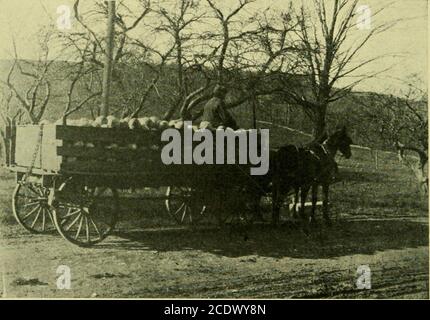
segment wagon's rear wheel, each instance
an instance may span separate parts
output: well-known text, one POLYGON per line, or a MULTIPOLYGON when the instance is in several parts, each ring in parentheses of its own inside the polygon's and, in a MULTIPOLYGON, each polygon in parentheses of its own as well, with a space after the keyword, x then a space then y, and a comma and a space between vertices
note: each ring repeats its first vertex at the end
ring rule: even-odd
POLYGON ((85 186, 74 184, 68 184, 60 187, 60 195, 58 200, 53 209, 53 215, 55 226, 62 237, 68 241, 76 245, 86 247, 91 246, 105 239, 113 230, 115 226, 119 207, 118 202, 118 196, 117 191, 109 188, 92 188, 85 186))
POLYGON ((18 182, 13 193, 12 204, 13 213, 16 220, 21 226, 32 233, 48 233, 55 230, 51 209, 48 203, 49 189, 44 187, 40 184, 25 182, 18 182))
POLYGON ((167 188, 166 194, 166 198, 165 202, 166 208, 171 217, 173 217, 177 223, 182 224, 192 224, 199 221, 204 217, 206 210, 206 206, 202 203, 201 198, 194 189, 187 187, 177 187, 171 186, 167 188))

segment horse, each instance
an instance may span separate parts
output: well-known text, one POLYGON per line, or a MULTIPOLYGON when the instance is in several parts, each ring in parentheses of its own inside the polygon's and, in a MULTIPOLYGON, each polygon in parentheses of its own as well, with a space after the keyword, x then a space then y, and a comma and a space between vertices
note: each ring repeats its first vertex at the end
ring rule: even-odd
POLYGON ((305 215, 305 203, 309 190, 312 189, 312 205, 311 222, 315 222, 315 215, 318 191, 318 188, 321 184, 323 192, 323 216, 327 224, 330 225, 330 220, 328 210, 328 204, 329 186, 333 181, 338 169, 337 164, 334 158, 338 150, 346 158, 351 158, 351 147, 352 141, 347 133, 346 126, 332 134, 303 147, 299 147, 294 145, 286 145, 280 148, 276 154, 274 159, 272 197, 272 220, 275 225, 279 220, 279 210, 285 196, 292 190, 295 192, 295 203, 297 203, 299 192, 301 205, 300 210, 300 217, 306 225, 308 220, 305 215))

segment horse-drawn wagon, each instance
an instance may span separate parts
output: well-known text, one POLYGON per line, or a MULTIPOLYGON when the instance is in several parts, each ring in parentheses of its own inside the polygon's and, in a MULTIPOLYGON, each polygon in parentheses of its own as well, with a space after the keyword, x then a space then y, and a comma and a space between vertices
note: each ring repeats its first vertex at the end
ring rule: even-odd
POLYGON ((166 142, 161 141, 161 130, 133 130, 126 128, 81 127, 77 126, 46 124, 48 125, 25 125, 8 128, 9 150, 7 160, 7 167, 16 173, 16 186, 13 194, 12 205, 15 218, 26 229, 35 233, 44 233, 56 228, 64 239, 81 246, 90 246, 103 240, 113 229, 118 218, 119 209, 118 190, 123 189, 151 187, 157 188, 166 187, 165 199, 167 211, 180 223, 191 222, 205 215, 212 199, 221 199, 213 195, 218 192, 226 193, 233 188, 240 188, 249 181, 249 165, 190 164, 166 165, 161 160, 161 151, 166 142))

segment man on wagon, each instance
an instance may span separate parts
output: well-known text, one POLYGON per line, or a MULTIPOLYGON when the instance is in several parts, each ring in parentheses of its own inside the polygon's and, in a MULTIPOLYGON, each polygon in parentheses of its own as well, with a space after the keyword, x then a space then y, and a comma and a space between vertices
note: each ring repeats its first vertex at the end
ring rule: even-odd
POLYGON ((238 127, 236 121, 231 114, 226 108, 225 103, 225 98, 227 91, 225 87, 221 85, 216 85, 213 91, 213 97, 208 101, 204 107, 202 118, 202 122, 208 122, 213 128, 217 128, 221 126, 229 127, 235 130, 239 128, 238 127))

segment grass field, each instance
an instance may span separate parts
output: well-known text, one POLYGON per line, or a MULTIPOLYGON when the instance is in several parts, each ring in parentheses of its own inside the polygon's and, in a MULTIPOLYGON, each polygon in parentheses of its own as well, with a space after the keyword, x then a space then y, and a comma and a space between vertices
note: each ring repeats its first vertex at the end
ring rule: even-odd
MULTIPOLYGON (((36 236, 21 230, 12 219, 10 201, 15 178, 4 170, 0 170, 0 228, 2 245, 3 295, 9 297, 205 297, 343 298, 428 298, 428 199, 419 194, 413 176, 406 167, 399 164, 395 154, 380 152, 378 169, 369 151, 354 148, 351 160, 338 158, 342 180, 331 188, 331 213, 335 224, 330 228, 321 225, 308 237, 298 230, 283 226, 275 228, 268 224, 256 225, 246 230, 246 238, 243 231, 206 224, 190 228, 176 226, 168 216, 161 201, 121 200, 121 220, 116 233, 94 248, 85 249, 72 246, 57 236, 50 235, 36 236), (73 276, 71 290, 60 290, 55 287, 56 269, 61 263, 70 266, 73 276), (372 290, 358 290, 355 286, 357 267, 368 264, 372 272, 372 290)), ((271 128, 271 146, 284 142, 303 142, 303 138, 279 128, 271 128)), ((264 210, 269 211, 270 207, 267 203, 264 210)))

